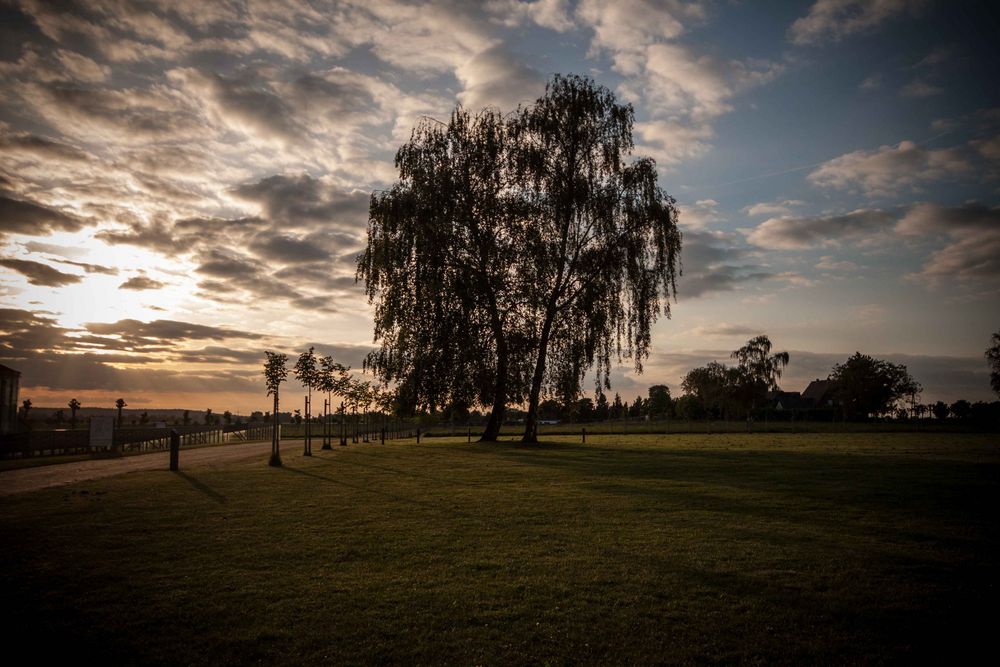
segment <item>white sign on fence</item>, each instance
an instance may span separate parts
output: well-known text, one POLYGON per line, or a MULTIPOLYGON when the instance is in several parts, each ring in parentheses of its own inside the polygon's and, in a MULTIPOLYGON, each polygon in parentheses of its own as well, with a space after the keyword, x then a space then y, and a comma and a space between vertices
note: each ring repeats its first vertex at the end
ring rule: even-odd
POLYGON ((89 447, 92 449, 111 449, 113 446, 114 422, 114 418, 110 416, 93 416, 90 421, 90 432, 89 447))

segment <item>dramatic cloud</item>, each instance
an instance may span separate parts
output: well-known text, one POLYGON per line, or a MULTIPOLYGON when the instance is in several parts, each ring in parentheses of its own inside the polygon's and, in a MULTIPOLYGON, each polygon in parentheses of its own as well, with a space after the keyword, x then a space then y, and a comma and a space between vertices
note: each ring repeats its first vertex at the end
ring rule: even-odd
POLYGON ((291 107, 271 89, 267 82, 251 78, 229 78, 216 74, 207 74, 191 68, 170 71, 169 77, 180 84, 183 89, 203 102, 210 116, 216 123, 245 136, 252 136, 265 141, 276 141, 282 145, 301 142, 308 131, 295 120, 291 107))
POLYGON ((514 110, 519 104, 529 104, 544 93, 545 78, 538 72, 522 63, 506 50, 501 44, 478 54, 456 70, 456 76, 463 85, 464 89, 458 97, 463 106, 474 112, 486 106, 495 106, 504 111, 514 110))
POLYGON ((140 291, 143 290, 155 290, 166 286, 166 283, 152 279, 147 276, 141 275, 134 276, 119 285, 119 289, 140 291))
POLYGON ((722 322, 716 325, 697 327, 691 332, 700 337, 741 337, 750 338, 758 335, 764 332, 760 328, 738 325, 729 324, 722 322))
POLYGON ((690 230, 685 232, 682 252, 683 274, 678 281, 678 300, 682 301, 696 298, 710 294, 735 290, 746 283, 774 277, 773 273, 763 270, 759 266, 745 262, 746 254, 731 236, 722 233, 690 230))
POLYGON ((158 341, 170 341, 211 339, 216 340, 237 339, 258 340, 264 337, 260 334, 236 330, 230 328, 204 325, 172 320, 158 320, 143 322, 133 319, 126 319, 111 323, 88 323, 83 326, 89 332, 104 336, 117 336, 124 340, 132 340, 141 342, 158 341))
POLYGON ((857 189, 871 196, 887 196, 905 189, 913 189, 925 184, 949 179, 971 171, 972 165, 958 149, 926 149, 911 141, 904 141, 896 146, 883 146, 871 151, 858 150, 833 159, 825 163, 809 174, 808 179, 819 187, 842 189, 857 189))
POLYGON ((676 165, 684 160, 701 157, 710 150, 709 140, 713 137, 713 129, 707 124, 691 125, 665 120, 656 120, 635 123, 637 138, 636 154, 651 156, 662 166, 676 165))
POLYGON ((855 262, 848 260, 837 260, 831 256, 822 256, 816 266, 816 268, 824 271, 839 272, 853 271, 859 268, 855 262))
POLYGON ((578 7, 578 14, 582 20, 593 28, 592 49, 607 49, 614 52, 625 52, 651 44, 660 39, 671 39, 679 37, 685 30, 685 24, 699 22, 705 19, 706 15, 703 3, 668 0, 664 2, 653 2, 646 0, 625 0, 618 2, 603 2, 599 0, 583 0, 578 7))
POLYGON ((610 53, 614 70, 625 77, 618 90, 629 101, 642 104, 650 110, 652 118, 636 127, 643 140, 640 149, 668 165, 686 158, 698 157, 708 150, 706 142, 713 134, 709 121, 732 110, 731 99, 738 93, 771 80, 783 70, 780 64, 762 60, 729 60, 702 53, 675 40, 683 35, 689 26, 703 23, 707 15, 704 3, 668 1, 655 3, 642 0, 609 3, 586 0, 578 7, 578 15, 582 23, 592 28, 591 54, 610 53))
POLYGON ((315 241, 304 237, 298 237, 277 233, 265 233, 258 236, 251 242, 250 247, 257 255, 268 260, 286 262, 296 262, 296 263, 330 259, 330 253, 315 241))
POLYGON ((805 202, 798 200, 785 200, 781 202, 764 202, 745 207, 741 210, 749 215, 753 217, 760 216, 769 216, 773 217, 782 216, 790 216, 794 207, 802 206, 805 202))
MULTIPOLYGON (((722 219, 717 209, 720 204, 716 201, 711 199, 697 200, 694 204, 679 204, 679 211, 678 222, 686 230, 703 230, 711 223, 719 222, 722 219)), ((688 238, 685 231, 685 242, 688 238)))
POLYGON ((495 20, 509 27, 515 27, 525 22, 530 22, 560 32, 565 32, 575 27, 575 22, 570 12, 570 4, 568 0, 490 0, 487 5, 488 10, 493 16, 495 20))
POLYGON ((827 40, 836 41, 853 34, 870 30, 888 20, 907 13, 914 13, 927 4, 926 0, 816 0, 807 15, 796 20, 789 29, 788 34, 792 42, 799 45, 813 44, 827 40))
POLYGON ((876 210, 857 210, 846 214, 825 216, 782 218, 772 218, 759 225, 748 233, 747 238, 749 242, 760 247, 770 249, 798 249, 837 243, 844 240, 862 238, 886 229, 894 220, 894 216, 884 211, 876 210))
POLYGON ((910 209, 896 226, 896 233, 910 237, 945 236, 948 240, 947 246, 933 253, 915 278, 927 280, 937 284, 944 280, 951 279, 981 285, 986 284, 995 287, 1000 275, 1000 208, 989 208, 980 204, 969 204, 958 207, 946 207, 933 204, 918 204, 910 209))
POLYGON ((79 164, 88 162, 90 158, 87 153, 78 148, 44 137, 22 132, 0 135, 0 148, 8 159, 15 158, 37 158, 79 164))
POLYGON ((276 175, 236 187, 232 192, 236 197, 260 204, 263 213, 269 220, 280 223, 285 227, 309 227, 318 224, 358 230, 364 229, 367 223, 369 194, 362 191, 344 191, 307 174, 295 175, 276 175))
POLYGON ((77 231, 85 227, 85 221, 73 214, 30 201, 12 198, 0 195, 0 236, 9 233, 16 233, 37 236, 47 235, 55 231, 77 231))
POLYGON ((80 282, 84 278, 75 274, 64 273, 48 265, 34 261, 9 258, 0 258, 0 266, 6 267, 24 275, 30 284, 40 286, 59 287, 80 282))
POLYGON ((52 258, 54 261, 83 269, 87 274, 118 275, 119 271, 117 268, 100 265, 55 258, 52 258))
POLYGON ((19 88, 20 96, 48 122, 69 136, 86 135, 91 139, 127 145, 159 140, 168 141, 207 139, 209 135, 197 109, 191 106, 187 98, 173 90, 160 87, 141 89, 97 89, 74 84, 52 84, 30 83, 19 88))

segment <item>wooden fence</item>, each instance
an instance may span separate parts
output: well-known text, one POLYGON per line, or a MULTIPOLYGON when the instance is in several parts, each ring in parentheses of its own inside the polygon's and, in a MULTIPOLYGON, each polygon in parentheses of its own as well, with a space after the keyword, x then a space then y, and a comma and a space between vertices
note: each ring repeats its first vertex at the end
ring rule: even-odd
MULTIPOLYGON (((176 426, 168 428, 124 428, 114 430, 112 451, 135 452, 165 450, 169 449, 171 432, 176 429, 181 435, 181 447, 269 440, 273 426, 261 424, 213 426, 176 426)), ((97 454, 108 449, 101 450, 90 447, 89 430, 30 431, 0 436, 0 458, 11 458, 79 454, 97 454)))

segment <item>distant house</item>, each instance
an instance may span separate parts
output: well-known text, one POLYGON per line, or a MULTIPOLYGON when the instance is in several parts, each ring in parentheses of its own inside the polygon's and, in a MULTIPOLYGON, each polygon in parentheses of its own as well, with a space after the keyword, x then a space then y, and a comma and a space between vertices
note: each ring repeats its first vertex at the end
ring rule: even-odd
POLYGON ((803 401, 808 403, 808 407, 823 408, 835 406, 836 402, 834 395, 834 384, 832 380, 824 380, 814 379, 801 394, 803 401))
POLYGON ((0 433, 8 433, 16 430, 19 401, 19 390, 20 372, 0 364, 0 433))
POLYGON ((768 400, 773 409, 778 411, 802 409, 810 406, 804 401, 800 392, 775 391, 768 394, 768 400))

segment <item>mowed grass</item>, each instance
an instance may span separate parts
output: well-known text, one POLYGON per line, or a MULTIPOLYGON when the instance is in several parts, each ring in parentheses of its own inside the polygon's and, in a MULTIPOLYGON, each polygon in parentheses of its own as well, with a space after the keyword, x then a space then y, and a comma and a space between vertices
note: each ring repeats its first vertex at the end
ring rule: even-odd
POLYGON ((5 651, 25 649, 34 661, 64 655, 116 663, 206 664, 309 663, 489 664, 812 663, 954 662, 993 648, 1000 574, 1000 449, 995 435, 921 434, 762 434, 606 437, 550 438, 539 446, 465 444, 464 438, 354 445, 304 459, 298 446, 284 446, 285 468, 270 469, 263 460, 183 471, 138 473, 0 499, 0 583, 5 651))

